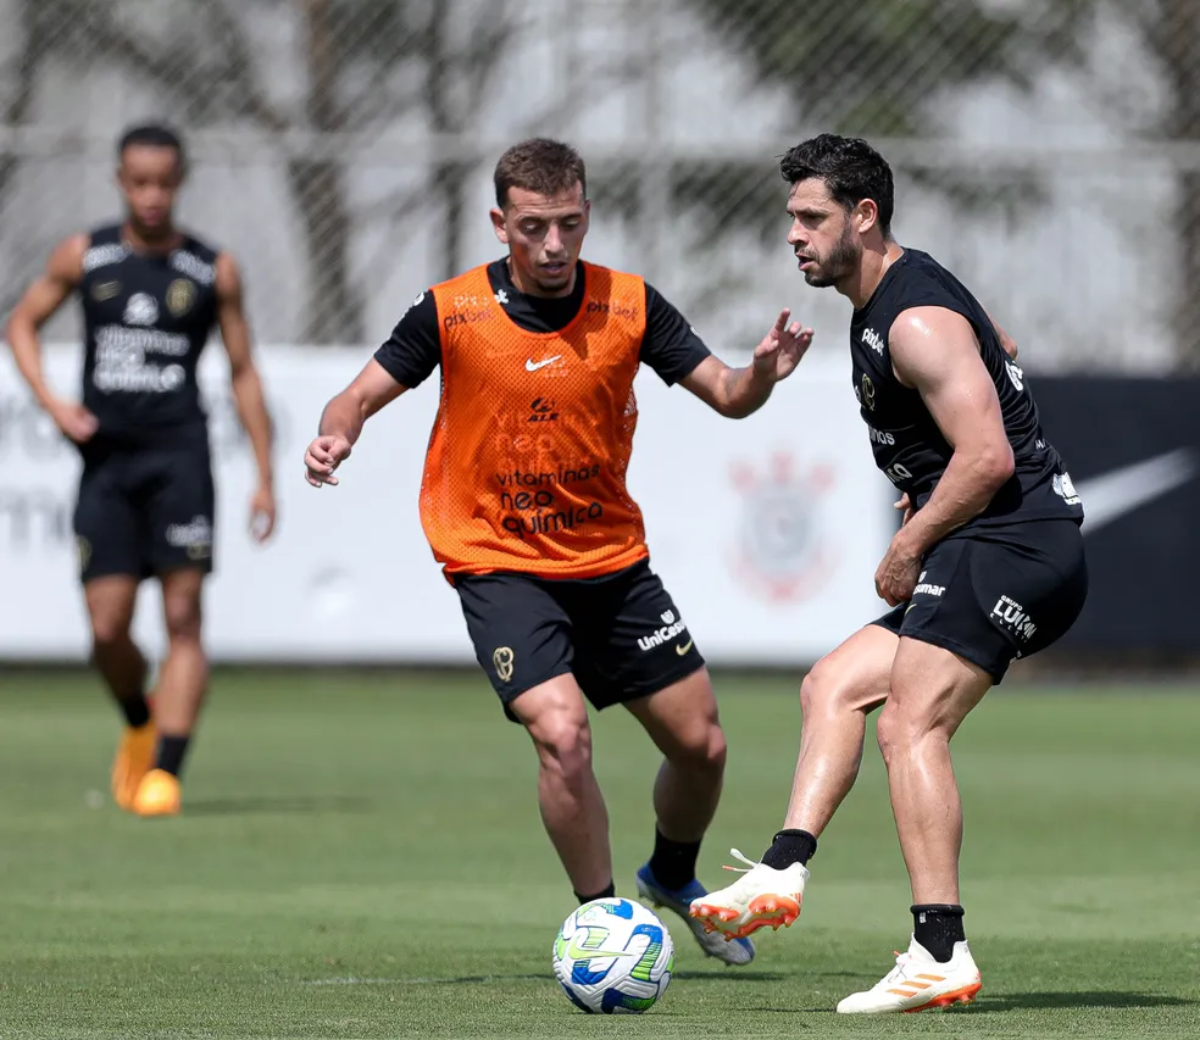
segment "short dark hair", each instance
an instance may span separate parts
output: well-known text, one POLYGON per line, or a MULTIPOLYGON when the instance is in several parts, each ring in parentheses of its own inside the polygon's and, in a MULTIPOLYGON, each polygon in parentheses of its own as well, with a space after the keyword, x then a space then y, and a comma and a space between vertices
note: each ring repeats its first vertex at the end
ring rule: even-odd
POLYGON ((889 235, 894 209, 894 183, 891 168, 881 155, 863 139, 843 137, 831 134, 822 134, 794 146, 779 163, 782 176, 792 185, 810 178, 822 178, 835 201, 848 210, 864 199, 872 199, 878 207, 880 228, 885 236, 889 235))
POLYGON ((122 157, 128 148, 136 146, 164 147, 174 149, 178 156, 180 167, 187 166, 183 143, 179 135, 168 126, 161 124, 145 124, 128 128, 119 139, 117 150, 118 158, 122 157))
POLYGON ((546 138, 531 138, 506 149, 495 167, 494 180, 497 205, 503 209, 507 204, 509 190, 514 187, 547 196, 570 190, 577 182, 582 188, 585 199, 587 191, 585 163, 579 153, 567 144, 546 138))

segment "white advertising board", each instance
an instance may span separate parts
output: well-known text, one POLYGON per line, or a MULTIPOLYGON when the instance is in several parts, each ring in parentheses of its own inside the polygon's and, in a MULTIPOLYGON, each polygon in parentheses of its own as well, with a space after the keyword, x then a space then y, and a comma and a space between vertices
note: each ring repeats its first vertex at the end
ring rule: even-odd
MULTIPOLYGON (((718 416, 681 388, 668 389, 647 369, 638 378, 640 417, 628 485, 645 512, 652 560, 702 652, 714 663, 771 665, 811 661, 884 609, 871 581, 893 525, 890 489, 874 469, 844 363, 809 359, 758 414, 737 423, 718 416)), ((208 350, 201 370, 210 412, 218 497, 215 574, 205 594, 206 643, 217 661, 468 662, 474 659, 456 597, 433 560, 419 525, 417 496, 424 453, 437 403, 436 377, 371 420, 336 488, 311 489, 302 479, 302 456, 326 400, 354 377, 370 350, 260 347, 258 359, 277 426, 275 461, 280 516, 277 537, 264 548, 252 544, 246 511, 256 473, 229 399, 220 347, 208 350)), ((0 506, 0 658, 83 660, 88 652, 87 628, 78 584, 72 518, 80 460, 30 398, 7 353, 0 355, 0 445, 5 461, 0 506)), ((148 581, 142 590, 135 632, 152 653, 163 647, 157 584, 148 581)), ((65 393, 72 393, 79 380, 79 350, 57 347, 47 351, 47 377, 65 393)))

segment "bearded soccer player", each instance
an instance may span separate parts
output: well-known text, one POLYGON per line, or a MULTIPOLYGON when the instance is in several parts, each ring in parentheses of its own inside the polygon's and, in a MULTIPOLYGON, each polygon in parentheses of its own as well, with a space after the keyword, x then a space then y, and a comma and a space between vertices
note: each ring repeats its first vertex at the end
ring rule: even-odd
POLYGON ((929 254, 901 246, 890 233, 894 202, 892 170, 865 141, 823 135, 792 148, 782 162, 792 223, 788 239, 809 285, 834 287, 854 304, 850 335, 854 385, 877 465, 902 493, 903 521, 875 575, 877 593, 894 609, 821 659, 803 682, 801 747, 785 824, 760 862, 746 869, 735 885, 694 901, 691 913, 715 933, 744 937, 763 925, 790 924, 798 914, 817 840, 855 781, 863 749, 867 713, 882 705, 876 732, 888 773, 892 807, 911 884, 913 932, 909 948, 878 985, 840 1001, 839 1013, 912 1012, 974 999, 982 980, 966 941, 958 871, 963 816, 948 744, 966 716, 1003 677, 1012 660, 1041 651, 1066 633, 1083 608, 1087 587, 1080 502, 1061 458, 1044 436, 1028 381, 1012 359, 1015 348, 971 293, 929 254))
POLYGON ((747 964, 754 955, 749 940, 727 943, 687 917, 689 902, 705 893, 694 871, 701 841, 718 805, 727 749, 705 663, 678 609, 649 565, 642 518, 624 483, 638 411, 632 383, 642 362, 728 417, 745 417, 765 403, 775 383, 792 373, 812 337, 783 311, 746 368, 730 369, 710 353, 678 311, 640 278, 579 260, 590 217, 584 162, 572 148, 554 141, 534 138, 506 151, 495 169, 496 205, 490 217, 507 256, 432 288, 418 298, 352 385, 328 404, 305 460, 310 484, 336 484, 335 469, 349 456, 367 418, 441 367, 441 402, 428 452, 420 500, 423 529, 460 600, 475 651, 509 718, 526 727, 539 759, 538 797, 544 823, 580 902, 614 894, 606 807, 593 772, 587 699, 598 709, 622 703, 640 722, 665 757, 652 795, 658 821, 653 854, 636 876, 641 896, 682 916, 706 953, 732 964, 747 964))
POLYGON ((112 795, 119 806, 145 817, 175 815, 181 808, 180 772, 207 685, 208 666, 201 639, 202 583, 213 567, 214 492, 206 421, 197 386, 197 362, 215 324, 230 360, 233 396, 255 456, 260 480, 251 502, 251 531, 260 542, 270 535, 275 515, 270 454, 270 423, 251 350, 239 272, 233 257, 176 228, 172 209, 187 172, 182 142, 168 127, 144 126, 129 130, 119 142, 117 179, 128 210, 123 221, 63 240, 13 312, 6 332, 18 366, 39 403, 82 454, 83 469, 74 520, 95 663, 127 723, 112 771, 112 795), (62 399, 46 383, 42 370, 38 329, 78 290, 86 330, 81 403, 62 399), (148 665, 130 633, 138 585, 153 575, 161 584, 168 648, 153 695, 153 720, 147 698, 148 665))

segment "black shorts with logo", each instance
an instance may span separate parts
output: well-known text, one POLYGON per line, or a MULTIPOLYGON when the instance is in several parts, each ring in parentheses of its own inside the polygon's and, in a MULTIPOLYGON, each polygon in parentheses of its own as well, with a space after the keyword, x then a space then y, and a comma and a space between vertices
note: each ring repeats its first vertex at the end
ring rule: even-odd
POLYGON ((82 582, 105 576, 126 575, 140 579, 187 566, 209 573, 213 567, 213 551, 215 495, 207 433, 203 426, 196 431, 178 432, 153 445, 134 445, 102 440, 81 447, 84 463, 74 518, 82 582))
POLYGON ((627 569, 599 578, 580 580, 554 580, 513 572, 453 576, 476 655, 501 700, 507 716, 516 722, 509 705, 522 693, 558 675, 572 673, 590 702, 598 709, 653 694, 699 670, 705 663, 671 598, 645 559, 627 569))
POLYGON ((893 632, 947 649, 986 670, 999 684, 1013 659, 1026 657, 1049 646, 1067 632, 1081 611, 1087 594, 1088 580, 1081 528, 1077 519, 1065 518, 976 527, 948 537, 927 553, 914 597, 874 622, 893 632))

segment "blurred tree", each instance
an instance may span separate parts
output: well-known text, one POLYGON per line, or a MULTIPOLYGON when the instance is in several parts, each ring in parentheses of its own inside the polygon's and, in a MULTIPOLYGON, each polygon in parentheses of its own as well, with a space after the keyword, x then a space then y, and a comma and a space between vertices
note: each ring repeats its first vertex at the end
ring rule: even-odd
MULTIPOLYGON (((0 95, 0 118, 9 127, 25 121, 41 67, 48 58, 66 59, 65 68, 116 67, 153 89, 161 114, 185 127, 255 128, 264 132, 262 140, 284 152, 287 190, 303 234, 308 272, 301 339, 315 343, 360 342, 364 337, 364 298, 352 272, 351 256, 357 222, 346 190, 350 148, 408 115, 417 117, 443 141, 470 133, 513 28, 510 0, 490 0, 485 21, 470 16, 481 0, 254 0, 166 0, 155 9, 115 0, 21 0, 21 41, 11 88, 0 95), (251 31, 254 15, 290 13, 297 21, 295 63, 274 64, 251 31), (299 73, 293 96, 280 97, 278 69, 299 73)), ((434 157, 428 177, 384 214, 390 223, 434 206, 442 209, 440 276, 458 268, 462 253, 464 196, 472 166, 459 157, 434 157)), ((14 180, 18 158, 11 150, 0 154, 0 205, 14 180)))
MULTIPOLYGON (((45 16, 45 9, 39 0, 21 0, 15 20, 20 29, 21 45, 13 58, 0 95, 0 129, 17 130, 25 126, 28 120, 38 75, 44 59, 48 52, 51 27, 45 16)), ((20 166, 20 153, 17 144, 13 142, 0 150, 0 214, 4 213, 11 200, 20 166)), ((25 286, 20 280, 6 279, 6 284, 0 286, 0 315, 5 315, 15 303, 25 286)))
MULTIPOLYGON (((794 102, 798 125, 870 137, 928 137, 939 131, 937 106, 954 91, 992 81, 1029 90, 1050 67, 1084 77, 1090 93, 1101 98, 1111 118, 1135 133, 1190 146, 1177 162, 1177 200, 1174 224, 1177 287, 1172 324, 1180 366, 1200 368, 1200 119, 1200 2, 1193 0, 1017 0, 1003 4, 984 0, 863 0, 850 5, 839 0, 813 0, 791 5, 792 17, 779 17, 780 6, 757 7, 735 0, 688 0, 729 48, 747 58, 759 84, 784 88, 794 102), (1149 57, 1162 92, 1160 106, 1130 106, 1128 82, 1113 83, 1097 51, 1098 24, 1119 25, 1123 40, 1149 57)), ((1032 176, 986 183, 948 177, 945 170, 930 178, 910 169, 923 182, 948 192, 955 201, 975 210, 1000 203, 1011 215, 1038 198, 1038 180, 1032 176)), ((713 164, 699 186, 737 199, 741 217, 765 214, 773 223, 778 206, 778 189, 748 169, 713 164)))
POLYGON ((1177 266, 1173 325, 1180 365, 1191 370, 1200 369, 1200 4, 1195 0, 1141 0, 1135 3, 1120 3, 1117 8, 1120 13, 1133 20, 1157 61, 1167 97, 1156 129, 1169 141, 1190 146, 1187 156, 1182 156, 1173 225, 1176 234, 1177 266))

